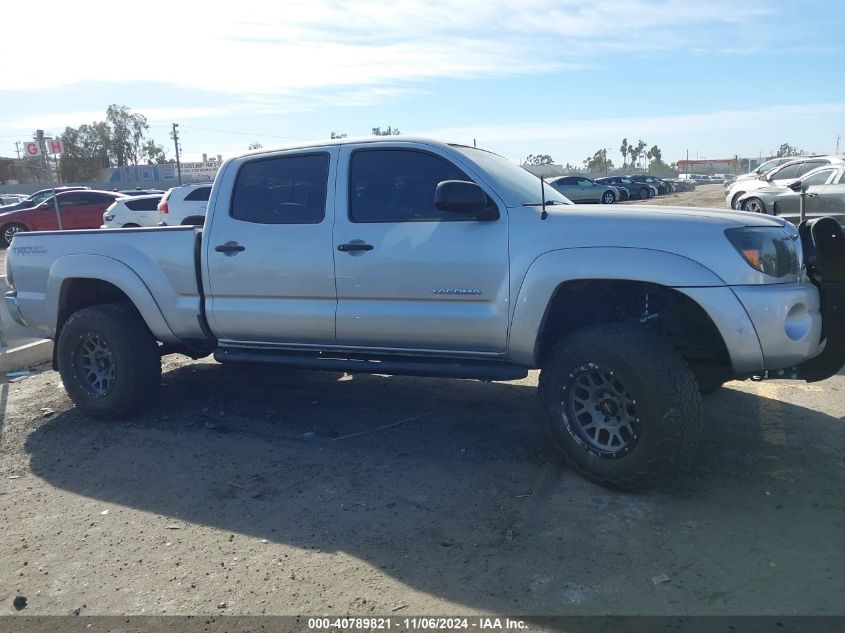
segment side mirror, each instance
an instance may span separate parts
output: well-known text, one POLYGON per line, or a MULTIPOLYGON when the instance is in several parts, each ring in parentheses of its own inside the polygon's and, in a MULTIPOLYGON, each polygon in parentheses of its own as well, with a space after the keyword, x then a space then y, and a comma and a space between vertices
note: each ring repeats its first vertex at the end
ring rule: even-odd
POLYGON ((796 192, 800 192, 802 188, 803 182, 799 179, 789 182, 785 183, 785 186, 796 192))
POLYGON ((763 181, 768 181, 768 177, 767 173, 763 173, 765 174, 761 174, 758 178, 758 180, 763 181))
POLYGON ((490 208, 487 203, 487 197, 483 190, 476 183, 465 181, 450 180, 438 183, 435 192, 435 205, 438 210, 468 214, 480 221, 491 221, 499 218, 498 210, 494 207, 490 208))

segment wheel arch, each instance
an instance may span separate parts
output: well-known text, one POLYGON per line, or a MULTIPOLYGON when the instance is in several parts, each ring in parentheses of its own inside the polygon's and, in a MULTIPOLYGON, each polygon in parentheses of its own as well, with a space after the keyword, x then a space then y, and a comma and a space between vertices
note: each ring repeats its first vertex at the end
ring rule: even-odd
POLYGON ((105 303, 129 302, 140 315, 153 335, 160 341, 174 343, 178 341, 166 321, 150 290, 139 276, 130 268, 120 261, 102 255, 75 255, 58 258, 51 267, 45 297, 47 322, 56 324, 52 335, 57 339, 63 324, 72 313, 82 308, 105 303))
MULTIPOLYGON (((698 321, 711 340, 713 357, 721 364, 731 364, 724 338, 706 309, 683 291, 683 286, 724 288, 724 282, 712 271, 698 263, 681 256, 659 251, 619 248, 594 248, 553 251, 536 259, 529 269, 517 294, 510 330, 509 353, 511 360, 533 367, 541 366, 544 352, 552 338, 590 324, 645 317, 644 325, 655 318, 652 313, 657 300, 671 307, 670 315, 683 314, 698 321), (560 271, 569 271, 570 277, 561 279, 560 271), (648 296, 649 308, 643 303, 648 296)), ((680 347, 689 348, 689 342, 678 341, 679 333, 672 333, 680 347)))

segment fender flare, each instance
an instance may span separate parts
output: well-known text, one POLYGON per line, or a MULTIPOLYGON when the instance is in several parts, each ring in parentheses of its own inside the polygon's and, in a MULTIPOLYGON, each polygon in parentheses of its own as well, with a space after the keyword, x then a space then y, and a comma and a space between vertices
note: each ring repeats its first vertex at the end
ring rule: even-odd
POLYGON ((609 280, 645 282, 673 288, 694 287, 725 287, 725 282, 710 269, 691 259, 670 252, 638 248, 606 247, 583 247, 550 251, 539 256, 531 263, 516 294, 509 332, 509 360, 533 367, 537 366, 537 345, 548 309, 559 287, 568 282, 586 280, 609 280))
POLYGON ((56 259, 50 267, 45 296, 45 314, 48 318, 48 322, 54 324, 53 334, 57 334, 60 299, 65 282, 74 279, 90 279, 110 283, 119 289, 128 297, 140 314, 154 336, 163 342, 178 343, 179 339, 173 333, 148 287, 135 271, 119 260, 103 255, 67 255, 56 259))

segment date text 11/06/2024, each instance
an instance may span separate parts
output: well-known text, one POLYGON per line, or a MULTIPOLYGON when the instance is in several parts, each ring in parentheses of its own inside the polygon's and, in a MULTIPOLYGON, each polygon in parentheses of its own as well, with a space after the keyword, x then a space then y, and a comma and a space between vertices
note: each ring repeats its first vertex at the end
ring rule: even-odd
POLYGON ((506 618, 490 617, 476 617, 472 618, 460 617, 408 617, 404 618, 388 617, 354 617, 332 618, 324 617, 322 618, 308 618, 307 625, 308 630, 375 630, 379 629, 416 630, 470 630, 475 629, 493 631, 525 630, 529 628, 523 620, 506 618))

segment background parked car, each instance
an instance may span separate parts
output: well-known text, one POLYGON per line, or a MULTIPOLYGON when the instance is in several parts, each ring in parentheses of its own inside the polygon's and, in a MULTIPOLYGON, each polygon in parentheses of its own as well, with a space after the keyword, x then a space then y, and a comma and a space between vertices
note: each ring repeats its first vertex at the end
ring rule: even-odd
POLYGON ((117 199, 106 209, 102 216, 103 223, 101 228, 121 228, 150 227, 157 226, 160 221, 160 215, 157 207, 163 196, 163 192, 161 194, 130 196, 117 199))
POLYGON ((756 178, 738 180, 730 186, 726 194, 726 205, 732 209, 740 209, 739 199, 747 193, 768 186, 778 186, 797 179, 819 167, 831 164, 839 164, 845 162, 841 157, 831 156, 816 156, 796 159, 785 163, 756 178))
POLYGON ((631 198, 647 199, 656 195, 656 188, 651 187, 648 183, 638 183, 625 176, 614 176, 603 179, 603 181, 613 186, 625 187, 630 193, 631 198))
POLYGON ((565 176, 552 179, 547 181, 553 188, 575 203, 594 203, 611 204, 620 199, 621 195, 615 187, 594 181, 590 178, 579 176, 565 176))
POLYGON ((203 184, 185 184, 172 188, 166 192, 158 205, 159 216, 159 222, 164 225, 174 226, 183 225, 197 225, 201 226, 204 222, 211 186, 210 182, 203 184))
POLYGON ((797 224, 800 218, 800 190, 806 187, 805 212, 807 218, 830 216, 834 217, 841 223, 845 223, 845 163, 818 168, 799 179, 777 186, 764 187, 748 193, 738 199, 741 209, 751 212, 766 213, 779 216, 797 224))
POLYGON ((160 196, 164 195, 165 191, 156 189, 145 189, 135 188, 137 189, 123 190, 119 191, 119 193, 129 196, 139 196, 157 194, 160 196))
POLYGON ((16 204, 27 198, 27 195, 17 194, 2 194, 0 197, 0 206, 4 206, 9 205, 16 204))
MULTIPOLYGON (((18 202, 0 207, 0 213, 21 209, 32 208, 39 204, 48 198, 52 197, 54 189, 50 188, 37 191, 29 196, 18 202)), ((66 186, 64 187, 56 187, 55 192, 57 193, 69 191, 86 190, 90 187, 74 186, 66 186)))
POLYGON ((639 174, 637 175, 631 175, 627 177, 634 182, 645 183, 650 185, 655 188, 658 195, 663 195, 670 192, 670 190, 666 183, 662 180, 653 176, 646 174, 639 174))
POLYGON ((594 179, 595 182, 603 185, 607 185, 611 186, 619 192, 619 201, 625 201, 630 199, 631 197, 630 191, 627 188, 620 185, 614 185, 608 181, 611 179, 608 177, 602 177, 594 179))
MULTIPOLYGON (((60 192, 56 195, 63 229, 92 229, 100 227, 105 209, 122 196, 116 192, 100 191, 87 189, 60 192)), ((4 246, 9 246, 15 234, 21 231, 59 230, 53 198, 50 196, 35 207, 0 213, 0 240, 4 246)))

